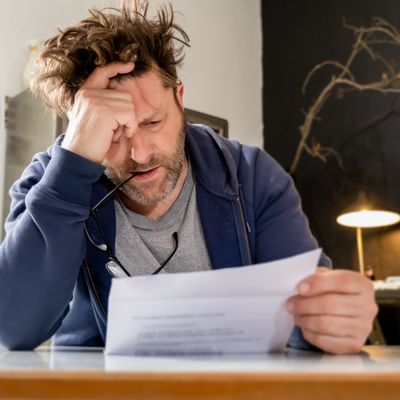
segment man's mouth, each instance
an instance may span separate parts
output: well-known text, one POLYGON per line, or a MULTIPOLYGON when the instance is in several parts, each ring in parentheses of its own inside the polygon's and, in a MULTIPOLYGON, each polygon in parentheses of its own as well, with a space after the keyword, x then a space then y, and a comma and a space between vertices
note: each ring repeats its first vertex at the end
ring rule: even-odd
POLYGON ((133 180, 146 180, 151 178, 155 175, 159 168, 159 166, 157 166, 150 169, 143 171, 132 171, 132 174, 135 173, 133 180))

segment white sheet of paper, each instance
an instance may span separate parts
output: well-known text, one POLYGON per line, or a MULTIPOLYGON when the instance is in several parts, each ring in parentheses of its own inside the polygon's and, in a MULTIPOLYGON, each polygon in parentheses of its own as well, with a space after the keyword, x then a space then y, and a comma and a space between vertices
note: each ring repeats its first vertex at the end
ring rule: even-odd
POLYGON ((239 354, 248 353, 261 353, 284 350, 294 324, 292 318, 285 308, 285 301, 296 293, 296 285, 303 279, 315 271, 322 250, 318 249, 300 255, 272 262, 243 267, 216 270, 113 279, 109 300, 106 354, 133 355, 239 354))

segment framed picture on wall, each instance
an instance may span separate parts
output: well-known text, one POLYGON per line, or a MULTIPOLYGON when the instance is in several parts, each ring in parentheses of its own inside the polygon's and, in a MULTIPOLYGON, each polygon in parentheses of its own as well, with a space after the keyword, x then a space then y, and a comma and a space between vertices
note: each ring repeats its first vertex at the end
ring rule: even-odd
POLYGON ((189 123, 202 124, 206 125, 213 129, 216 133, 228 139, 228 121, 225 119, 204 113, 190 109, 186 108, 185 110, 186 118, 189 123))

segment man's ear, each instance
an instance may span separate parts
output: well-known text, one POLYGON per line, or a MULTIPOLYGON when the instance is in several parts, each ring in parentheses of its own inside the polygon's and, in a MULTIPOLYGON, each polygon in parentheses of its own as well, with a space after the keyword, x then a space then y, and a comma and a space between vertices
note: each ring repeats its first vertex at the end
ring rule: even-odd
POLYGON ((181 106, 182 110, 184 109, 183 105, 184 87, 184 86, 181 82, 176 88, 176 97, 180 106, 181 106))

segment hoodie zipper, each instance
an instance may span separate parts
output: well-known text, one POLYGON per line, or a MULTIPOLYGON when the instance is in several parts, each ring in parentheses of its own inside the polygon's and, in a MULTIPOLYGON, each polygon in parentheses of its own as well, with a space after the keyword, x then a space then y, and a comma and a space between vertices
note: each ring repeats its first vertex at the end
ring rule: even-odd
POLYGON ((236 199, 240 212, 240 213, 245 239, 246 250, 249 264, 250 265, 252 264, 252 260, 251 255, 249 242, 248 235, 251 231, 250 227, 248 223, 245 218, 243 207, 240 197, 237 197, 236 199))

